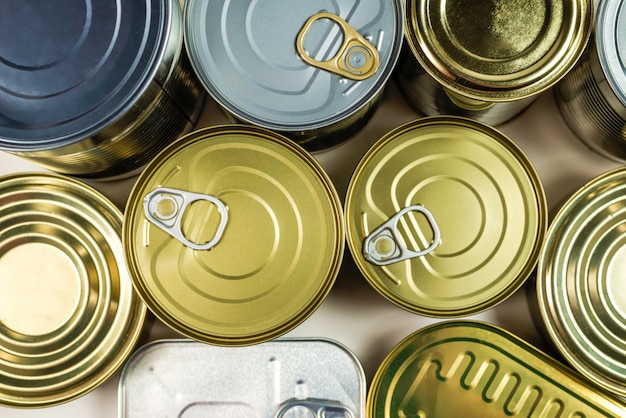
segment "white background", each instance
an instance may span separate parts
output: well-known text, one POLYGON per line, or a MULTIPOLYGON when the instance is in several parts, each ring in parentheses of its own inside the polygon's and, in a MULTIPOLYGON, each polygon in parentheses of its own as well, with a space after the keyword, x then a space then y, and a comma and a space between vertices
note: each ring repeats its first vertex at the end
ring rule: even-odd
MULTIPOLYGON (((287 335, 294 337, 326 337, 343 343, 358 357, 365 371, 368 384, 385 356, 398 342, 420 328, 440 320, 418 316, 400 309, 376 293, 359 273, 346 247, 343 266, 329 296, 311 317, 287 335)), ((542 93, 526 111, 508 123, 498 127, 524 150, 538 171, 546 192, 549 207, 553 212, 571 194, 592 178, 619 165, 588 149, 567 127, 556 107, 552 91, 542 93)), ((363 154, 377 139, 400 124, 418 117, 399 94, 396 84, 392 80, 387 88, 381 105, 365 128, 351 139, 334 148, 315 155, 330 175, 342 200, 352 171, 363 154)), ((0 407, 0 418, 32 417, 56 417, 107 418, 117 416, 119 372, 105 383, 85 396, 60 406, 30 410, 24 410, 0 407)), ((472 318, 499 325, 542 349, 548 349, 532 321, 527 305, 526 294, 523 288, 501 304, 472 318)), ((122 208, 135 178, 114 182, 89 182, 122 208)), ((42 169, 16 157, 0 152, 0 175, 42 169)), ((197 127, 230 121, 209 98, 197 127)), ((149 339, 181 337, 160 323, 155 321, 149 339)))

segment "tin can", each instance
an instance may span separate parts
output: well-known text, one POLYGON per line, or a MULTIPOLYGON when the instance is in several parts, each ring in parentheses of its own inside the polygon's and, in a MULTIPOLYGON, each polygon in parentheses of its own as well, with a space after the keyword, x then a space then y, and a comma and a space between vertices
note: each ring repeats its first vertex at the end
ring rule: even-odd
POLYGON ((22 157, 56 172, 88 178, 115 178, 134 174, 163 148, 191 127, 199 115, 205 94, 190 65, 183 46, 182 11, 178 0, 152 0, 140 3, 98 0, 78 5, 68 0, 37 2, 4 2, 0 7, 0 25, 4 34, 0 38, 0 149, 22 157))
POLYGON ((593 150, 608 158, 622 163, 626 161, 625 131, 626 123, 626 72, 624 68, 625 63, 621 48, 626 31, 620 23, 625 14, 623 1, 606 0, 599 3, 594 36, 578 65, 557 86, 555 90, 556 102, 564 120, 577 137, 593 150))
POLYGON ((97 387, 118 370, 142 336, 146 308, 134 291, 124 263, 121 237, 122 213, 99 193, 77 181, 51 174, 33 174, 12 175, 0 178, 0 375, 0 405, 33 408, 58 404, 77 398, 97 387))
POLYGON ((246 125, 223 125, 195 131, 171 145, 146 167, 129 195, 124 226, 124 241, 126 258, 136 288, 150 309, 167 325, 190 338, 217 345, 249 345, 272 339, 294 328, 316 309, 330 290, 341 264, 345 237, 341 205, 332 182, 316 160, 306 151, 288 139, 265 129, 246 125))
POLYGON ((492 125, 498 125, 511 119, 531 104, 539 94, 552 86, 571 70, 581 55, 591 33, 593 17, 593 5, 591 0, 559 1, 546 2, 538 0, 524 2, 509 0, 495 2, 406 0, 405 23, 406 47, 396 74, 406 101, 422 115, 449 114, 470 117, 492 125))
POLYGON ((622 417, 626 415, 626 403, 597 390, 574 372, 512 334, 492 325, 473 321, 445 322, 427 327, 410 335, 393 348, 376 372, 368 394, 367 407, 368 418, 413 417, 530 417, 622 417))
POLYGON ((449 116, 433 116, 409 122, 388 133, 375 143, 357 165, 347 189, 345 211, 348 246, 357 265, 370 284, 387 299, 406 310, 427 316, 440 317, 468 315, 491 308, 505 299, 521 286, 534 269, 545 234, 547 219, 545 194, 539 178, 532 164, 520 148, 507 137, 490 126, 466 118, 449 116))
POLYGON ((177 417, 311 417, 356 418, 365 417, 365 376, 358 359, 345 347, 331 340, 319 339, 278 339, 258 345, 238 348, 218 347, 187 340, 165 340, 146 345, 136 352, 126 365, 120 381, 120 418, 134 418, 162 416, 177 417))
POLYGON ((185 44, 193 66, 205 88, 215 100, 239 121, 263 127, 285 135, 312 151, 327 148, 347 138, 363 126, 374 112, 399 55, 403 37, 402 0, 357 1, 353 0, 301 2, 230 2, 223 0, 188 0, 185 7, 185 44))
POLYGON ((578 190, 561 208, 551 223, 538 265, 536 283, 536 294, 540 324, 554 346, 572 366, 597 386, 626 397, 626 303, 624 288, 623 266, 626 259, 626 234, 624 230, 626 196, 626 169, 619 168, 600 175, 578 190))

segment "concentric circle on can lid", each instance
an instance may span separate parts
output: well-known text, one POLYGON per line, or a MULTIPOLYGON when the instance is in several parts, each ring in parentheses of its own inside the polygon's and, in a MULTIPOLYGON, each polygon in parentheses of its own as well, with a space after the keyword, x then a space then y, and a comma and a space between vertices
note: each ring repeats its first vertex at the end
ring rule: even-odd
POLYGON ((479 2, 468 0, 443 1, 427 0, 406 0, 406 40, 413 54, 428 73, 444 86, 475 99, 491 101, 508 101, 528 97, 545 90, 556 83, 571 69, 583 52, 591 33, 594 11, 590 0, 565 1, 561 0, 503 1, 479 2))
POLYGON ((145 306, 135 292, 125 266, 121 240, 122 214, 116 207, 97 192, 79 182, 54 175, 35 173, 11 175, 0 179, 0 372, 3 377, 0 383, 0 404, 23 407, 43 407, 68 401, 91 391, 114 373, 128 357, 140 337, 146 312, 145 306))
POLYGON ((337 1, 293 2, 288 1, 230 2, 223 0, 187 0, 185 8, 185 44, 193 66, 209 93, 239 120, 283 132, 294 132, 324 128, 342 120, 363 108, 381 91, 389 78, 399 55, 403 37, 402 5, 400 0, 382 0, 374 2, 337 1), (348 67, 367 62, 367 51, 361 46, 373 46, 379 55, 378 71, 362 80, 352 80, 341 73, 322 69, 307 62, 299 54, 298 45, 316 62, 326 62, 339 55, 348 67), (324 18, 322 12, 338 17, 367 40, 356 40, 344 31, 339 21, 324 18), (306 30, 307 20, 317 17, 310 28, 306 30), (345 55, 339 53, 342 45, 349 45, 345 55), (349 39, 357 44, 348 44, 349 39), (303 32, 301 42, 298 35, 303 32))
POLYGON ((171 0, 116 1, 110 0, 88 0, 80 3, 70 0, 41 1, 26 0, 17 2, 3 2, 0 11, 0 149, 22 151, 46 150, 71 144, 95 134, 111 124, 125 112, 148 87, 156 75, 165 49, 173 7, 180 7, 171 0))
POLYGON ((577 191, 561 208, 549 228, 544 248, 540 256, 537 275, 537 294, 539 309, 548 334, 558 349, 572 366, 596 384, 621 396, 626 395, 626 301, 624 270, 626 260, 626 169, 619 168, 597 177, 577 191))
POLYGON ((598 9, 595 32, 595 38, 599 60, 609 84, 612 90, 624 106, 626 106, 626 51, 624 47, 626 40, 626 10, 624 0, 608 0, 599 2, 598 9))
POLYGON ((195 131, 165 149, 142 173, 130 195, 124 226, 124 241, 127 260, 136 287, 149 308, 166 324, 185 335, 201 341, 219 345, 248 345, 271 339, 292 329, 310 315, 321 304, 335 280, 342 258, 344 243, 343 220, 340 203, 333 185, 319 164, 303 149, 288 139, 264 129, 251 126, 227 125, 195 131))
POLYGON ((380 139, 365 155, 359 163, 348 186, 345 207, 348 246, 359 268, 371 285, 390 301, 411 312, 438 317, 468 315, 492 307, 512 294, 527 278, 535 266, 546 228, 546 203, 542 185, 534 168, 523 152, 510 139, 487 125, 460 117, 437 116, 415 120, 397 128, 380 139))

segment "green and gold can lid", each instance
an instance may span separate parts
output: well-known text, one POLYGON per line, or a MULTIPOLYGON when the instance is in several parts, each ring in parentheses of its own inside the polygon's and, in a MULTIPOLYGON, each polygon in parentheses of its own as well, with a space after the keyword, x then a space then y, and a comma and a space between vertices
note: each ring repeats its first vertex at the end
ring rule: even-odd
POLYGON ((380 139, 363 157, 352 176, 347 192, 345 210, 348 246, 358 267, 369 282, 380 294, 404 309, 427 316, 442 317, 469 315, 492 307, 509 296, 522 285, 535 267, 546 229, 546 203, 542 184, 532 164, 520 148, 500 132, 484 124, 460 117, 437 116, 414 120, 397 128, 380 139))
POLYGON ((488 1, 456 0, 452 1, 416 0, 406 0, 405 37, 414 56, 429 74, 445 87, 474 99, 490 101, 509 101, 529 97, 545 90, 556 83, 575 65, 585 48, 593 26, 594 10, 591 0, 531 0, 527 1, 509 0, 488 1))
POLYGON ((626 403, 599 390, 579 375, 512 334, 496 326, 476 321, 449 321, 429 326, 412 334, 396 345, 386 357, 374 376, 368 395, 366 415, 370 418, 422 417, 454 418, 461 417, 599 417, 623 417, 626 413, 626 403))
POLYGON ((77 181, 46 173, 27 173, 7 176, 0 179, 0 376, 0 404, 17 407, 42 407, 66 402, 89 392, 107 379, 122 365, 140 338, 146 313, 145 306, 135 292, 125 266, 121 237, 122 213, 101 194, 77 181))
POLYGON ((556 347, 571 365, 596 384, 621 396, 626 396, 626 185, 626 169, 619 168, 598 176, 577 191, 561 208, 555 217, 547 233, 546 242, 539 259, 536 286, 540 316, 551 339, 556 347))
POLYGON ((246 345, 259 343, 286 333, 312 314, 325 298, 335 280, 342 258, 345 237, 341 205, 332 182, 317 161, 299 146, 288 139, 264 129, 251 126, 225 125, 196 131, 182 138, 163 151, 144 171, 133 188, 128 202, 124 228, 125 253, 134 283, 143 299, 156 316, 176 331, 200 341, 218 345, 246 345))

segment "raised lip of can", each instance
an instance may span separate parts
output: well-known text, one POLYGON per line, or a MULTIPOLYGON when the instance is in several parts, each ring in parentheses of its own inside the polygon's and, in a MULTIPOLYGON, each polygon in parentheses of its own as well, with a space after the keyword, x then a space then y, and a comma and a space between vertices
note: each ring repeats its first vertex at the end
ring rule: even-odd
MULTIPOLYGON (((599 406, 604 407, 608 412, 618 414, 623 413, 626 407, 623 401, 603 392, 598 391, 577 374, 554 359, 512 333, 498 326, 481 321, 473 320, 456 320, 452 321, 445 321, 429 325, 407 336, 390 351, 380 365, 371 383, 367 399, 367 416, 374 418, 383 418, 375 414, 374 408, 385 374, 396 358, 418 338, 428 338, 426 347, 435 345, 441 340, 429 335, 456 329, 473 329, 480 334, 493 334, 488 336, 484 335, 480 338, 473 338, 478 342, 486 343, 491 347, 499 348, 502 355, 508 358, 515 359, 515 353, 502 348, 496 341, 513 346, 532 361, 545 363, 549 368, 549 373, 532 367, 532 370, 536 376, 548 379, 555 385, 579 399, 583 399, 595 409, 599 406), (584 394, 577 393, 584 390, 584 394), (595 398, 597 402, 590 400, 595 398)), ((416 356, 418 354, 412 349, 411 354, 416 356)), ((460 390, 470 389, 464 387, 460 390)))
MULTIPOLYGON (((590 381, 602 389, 620 396, 626 396, 626 388, 624 384, 625 374, 621 383, 592 368, 584 359, 581 352, 568 344, 568 340, 575 337, 569 333, 563 325, 558 323, 557 314, 553 306, 554 301, 552 288, 547 285, 547 281, 552 281, 551 276, 552 265, 551 257, 555 250, 553 241, 559 242, 561 238, 562 228, 567 226, 572 208, 580 206, 581 200, 593 195, 601 193, 603 188, 606 192, 606 185, 620 176, 623 180, 626 172, 622 166, 601 174, 588 182, 580 188, 563 203, 557 212, 548 230, 546 239, 538 261, 535 288, 535 294, 537 301, 535 306, 538 311, 537 319, 541 322, 545 332, 554 346, 570 365, 590 381)), ((626 320, 622 325, 626 325, 626 320)), ((568 277, 568 281, 572 279, 568 277)))
MULTIPOLYGON (((148 323, 147 318, 147 308, 135 292, 129 277, 126 272, 127 289, 132 299, 132 305, 128 307, 130 317, 123 320, 132 319, 122 333, 114 336, 119 338, 120 345, 116 345, 117 349, 106 353, 113 354, 109 360, 97 364, 98 367, 87 369, 90 373, 83 376, 77 381, 75 375, 67 381, 72 383, 61 390, 42 396, 27 397, 23 396, 6 398, 1 394, 0 404, 6 406, 26 409, 48 407, 62 404, 76 399, 90 392, 99 386, 120 370, 131 355, 139 342, 144 338, 145 327, 148 323)), ((31 172, 24 172, 6 175, 0 178, 0 182, 30 181, 43 182, 65 192, 72 191, 78 191, 88 199, 101 205, 118 221, 121 227, 123 219, 123 214, 107 197, 90 186, 72 178, 53 173, 31 172)), ((118 260, 120 269, 125 272, 125 264, 123 259, 118 260)), ((118 237, 121 246, 121 228, 118 237)), ((122 280, 125 274, 120 274, 122 280)), ((95 352, 89 352, 90 357, 95 352)))
POLYGON ((471 76, 464 77, 462 73, 465 69, 460 63, 457 68, 441 59, 438 53, 427 46, 430 42, 428 34, 422 33, 427 29, 422 27, 416 14, 421 12, 422 3, 435 3, 435 0, 405 0, 405 39, 412 54, 422 67, 440 84, 460 94, 476 100, 499 102, 515 101, 536 95, 550 88, 563 78, 576 63, 584 51, 592 32, 594 13, 593 0, 575 0, 577 4, 571 5, 578 12, 568 28, 567 34, 573 32, 574 39, 564 43, 552 60, 552 66, 548 72, 545 68, 532 72, 528 76, 528 70, 518 72, 522 74, 518 79, 509 77, 501 82, 491 81, 489 75, 471 71, 471 76), (575 28, 569 27, 576 24, 575 28))
POLYGON ((160 152, 142 172, 131 190, 126 206, 126 211, 122 231, 125 258, 135 289, 150 311, 165 324, 185 336, 195 340, 215 345, 228 346, 242 346, 259 344, 281 336, 295 328, 315 312, 329 293, 339 273, 345 246, 345 226, 341 203, 337 192, 329 176, 321 165, 309 152, 293 141, 277 133, 258 126, 235 124, 225 124, 201 128, 184 135, 160 152), (184 148, 195 140, 205 140, 213 135, 230 134, 254 134, 280 144, 299 158, 318 176, 331 202, 337 236, 337 246, 334 258, 328 268, 328 273, 323 280, 324 286, 311 302, 290 319, 279 326, 269 330, 252 333, 242 336, 229 336, 213 335, 205 331, 194 329, 183 324, 167 312, 155 298, 151 297, 143 284, 144 280, 136 262, 136 258, 133 253, 133 235, 134 225, 129 214, 129 208, 141 208, 144 196, 139 196, 139 191, 149 179, 153 171, 159 168, 162 160, 184 148))
POLYGON ((239 121, 288 135, 300 134, 302 131, 311 132, 321 136, 328 129, 335 128, 335 125, 340 125, 343 120, 366 109, 372 100, 375 100, 384 89, 392 75, 401 53, 405 23, 403 16, 403 4, 405 0, 391 0, 396 18, 397 29, 394 35, 394 49, 382 72, 376 74, 376 82, 361 99, 348 108, 344 109, 341 113, 331 115, 322 120, 311 122, 286 123, 272 122, 266 118, 256 117, 251 111, 247 111, 232 103, 224 93, 211 82, 207 81, 201 66, 196 58, 197 50, 193 47, 192 42, 196 37, 191 29, 193 25, 189 21, 192 14, 189 10, 200 0, 185 0, 183 21, 185 28, 184 44, 195 72, 200 82, 208 93, 218 104, 229 112, 239 121))
POLYGON ((348 184, 344 205, 347 245, 359 270, 376 291, 388 300, 401 308, 413 313, 425 316, 437 318, 456 317, 479 313, 492 308, 501 303, 519 289, 532 274, 537 264, 539 254, 545 238, 548 219, 547 202, 542 182, 536 170, 524 152, 515 142, 498 130, 485 123, 467 117, 446 115, 424 117, 404 124, 394 129, 383 136, 366 152, 357 165, 348 184), (360 173, 375 153, 402 133, 411 129, 432 124, 441 124, 450 123, 455 125, 468 126, 497 137, 515 156, 520 158, 519 163, 525 170, 533 187, 537 201, 537 236, 532 250, 528 256, 528 261, 516 279, 511 281, 509 286, 495 298, 485 301, 479 305, 451 310, 442 310, 428 309, 402 300, 378 283, 378 279, 370 274, 364 266, 368 263, 363 256, 360 248, 355 245, 349 220, 351 215, 354 197, 354 190, 357 180, 356 175, 360 173))
MULTIPOLYGON (((158 2, 163 8, 163 16, 158 26, 158 35, 155 41, 155 47, 151 52, 149 62, 141 75, 141 81, 135 84, 111 112, 107 114, 97 122, 83 129, 61 137, 40 137, 35 144, 24 144, 23 138, 12 138, 0 137, 0 150, 11 152, 36 152, 60 149, 65 153, 68 146, 72 151, 77 147, 82 150, 89 146, 81 142, 87 139, 91 143, 96 135, 105 129, 114 126, 117 121, 126 117, 128 112, 140 101, 152 102, 152 97, 148 101, 146 96, 154 83, 161 86, 155 79, 160 70, 160 66, 167 52, 169 41, 172 37, 171 30, 174 30, 173 17, 174 8, 181 8, 177 0, 149 0, 153 2, 158 2)), ((179 28, 180 36, 182 38, 182 28, 179 28)), ((182 47, 182 39, 180 42, 182 47)))
MULTIPOLYGON (((358 376, 359 396, 363 403, 360 407, 364 412, 365 408, 365 401, 367 397, 367 383, 365 373, 362 364, 354 352, 343 343, 331 338, 325 337, 279 337, 253 347, 258 347, 272 345, 285 345, 315 343, 327 344, 341 351, 354 365, 355 371, 358 376)), ((192 344, 203 344, 194 340, 182 338, 175 338, 173 339, 161 339, 152 341, 140 347, 130 356, 122 369, 117 391, 118 397, 118 415, 124 418, 124 401, 126 397, 125 390, 125 384, 129 377, 133 372, 136 363, 140 361, 142 356, 148 352, 157 349, 170 345, 174 348, 181 344, 185 345, 192 344)), ((224 347, 215 347, 207 346, 211 349, 224 347)))
POLYGON ((621 104, 626 107, 626 72, 620 57, 618 38, 620 33, 626 35, 626 31, 622 29, 618 26, 618 21, 620 17, 626 17, 626 13, 623 0, 604 0, 599 2, 595 25, 595 42, 598 53, 598 57, 603 72, 613 92, 617 97, 621 104))

